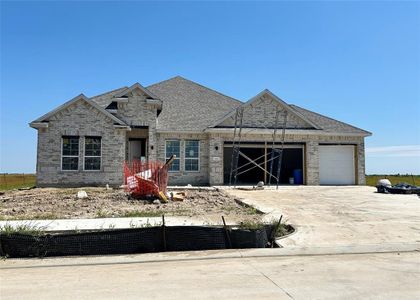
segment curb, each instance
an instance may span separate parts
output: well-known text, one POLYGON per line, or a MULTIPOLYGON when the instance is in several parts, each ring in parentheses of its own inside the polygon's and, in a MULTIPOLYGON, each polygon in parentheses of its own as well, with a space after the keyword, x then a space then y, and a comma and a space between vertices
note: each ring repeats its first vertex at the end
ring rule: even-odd
POLYGON ((19 259, 8 259, 0 263, 0 269, 16 269, 39 268, 64 267, 98 265, 139 264, 147 263, 170 262, 182 262, 204 260, 237 259, 256 258, 278 258, 308 256, 339 255, 352 255, 373 254, 396 253, 420 252, 420 243, 413 243, 411 244, 370 244, 353 246, 315 247, 308 248, 304 247, 276 248, 212 250, 202 251, 168 252, 129 255, 89 256, 80 256, 53 258, 19 259))

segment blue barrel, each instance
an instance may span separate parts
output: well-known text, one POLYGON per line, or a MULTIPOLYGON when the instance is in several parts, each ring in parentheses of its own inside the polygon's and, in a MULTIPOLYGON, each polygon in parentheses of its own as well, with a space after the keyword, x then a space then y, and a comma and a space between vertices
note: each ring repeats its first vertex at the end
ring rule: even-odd
POLYGON ((293 170, 294 185, 295 184, 303 184, 303 174, 301 169, 297 169, 293 170))

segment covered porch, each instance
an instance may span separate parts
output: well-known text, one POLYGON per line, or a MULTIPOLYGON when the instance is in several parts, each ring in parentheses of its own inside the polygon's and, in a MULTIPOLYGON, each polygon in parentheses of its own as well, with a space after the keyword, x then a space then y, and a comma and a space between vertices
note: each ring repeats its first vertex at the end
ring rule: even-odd
POLYGON ((125 157, 126 161, 130 161, 137 160, 145 161, 149 159, 149 130, 148 126, 131 126, 131 130, 127 131, 126 138, 126 146, 125 157))

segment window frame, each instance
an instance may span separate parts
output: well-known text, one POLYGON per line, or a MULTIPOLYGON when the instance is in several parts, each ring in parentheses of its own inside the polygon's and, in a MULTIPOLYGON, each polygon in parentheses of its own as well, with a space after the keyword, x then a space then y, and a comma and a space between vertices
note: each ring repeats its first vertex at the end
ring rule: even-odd
POLYGON ((167 142, 178 142, 179 144, 179 157, 177 157, 174 159, 179 161, 179 166, 178 170, 172 170, 169 168, 168 167, 168 172, 170 173, 174 173, 181 172, 181 140, 179 139, 166 139, 165 142, 165 161, 169 159, 169 157, 167 157, 167 142))
POLYGON ((77 172, 79 171, 80 155, 80 144, 81 146, 80 140, 80 136, 72 135, 64 135, 60 137, 62 138, 61 139, 60 164, 60 170, 64 172, 77 172), (78 140, 78 155, 63 155, 63 151, 64 141, 65 138, 77 138, 78 140), (68 169, 63 169, 63 158, 77 158, 77 169, 73 169, 67 170, 68 169))
POLYGON ((201 151, 200 140, 194 139, 184 140, 184 165, 184 171, 190 173, 195 173, 200 172, 201 168, 200 163, 200 157, 201 151), (186 157, 186 142, 188 142, 189 141, 196 141, 198 144, 198 154, 197 158, 186 157), (198 169, 196 170, 187 170, 186 167, 186 162, 187 158, 189 160, 197 160, 198 169))
POLYGON ((83 171, 90 172, 98 172, 102 171, 102 137, 100 136, 85 136, 84 138, 84 142, 83 161, 83 171), (90 139, 88 138, 99 138, 100 140, 100 155, 98 156, 87 156, 86 153, 86 139, 90 139), (100 160, 100 162, 99 169, 91 170, 86 169, 86 165, 85 158, 99 158, 100 160))

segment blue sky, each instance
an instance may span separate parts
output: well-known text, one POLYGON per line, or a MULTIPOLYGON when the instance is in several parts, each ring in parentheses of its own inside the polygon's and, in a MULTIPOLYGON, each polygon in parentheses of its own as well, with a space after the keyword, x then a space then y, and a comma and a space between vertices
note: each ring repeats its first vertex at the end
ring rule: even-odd
POLYGON ((28 126, 29 122, 82 92, 90 96, 137 82, 147 85, 178 75, 183 76, 245 102, 266 87, 289 103, 293 103, 373 132, 373 136, 366 139, 367 157, 367 173, 420 173, 420 2, 392 2, 326 1, 314 2, 108 2, 7 2, 1 1, 1 57, 0 129, 1 133, 0 172, 34 172, 36 163, 36 131, 28 126))

